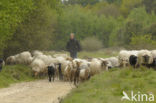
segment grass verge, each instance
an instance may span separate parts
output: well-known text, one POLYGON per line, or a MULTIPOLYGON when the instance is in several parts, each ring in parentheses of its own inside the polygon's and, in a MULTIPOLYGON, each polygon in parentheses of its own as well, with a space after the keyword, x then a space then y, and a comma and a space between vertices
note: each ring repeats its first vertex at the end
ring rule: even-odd
POLYGON ((7 65, 6 67, 5 65, 0 73, 0 88, 8 87, 10 84, 15 83, 21 82, 24 81, 31 81, 36 79, 32 77, 32 71, 30 67, 23 65, 7 65))
MULTIPOLYGON (((72 92, 61 102, 64 103, 133 103, 127 100, 121 101, 121 97, 123 96, 122 92, 125 91, 129 96, 131 92, 133 89, 134 93, 138 93, 139 90, 141 94, 142 93, 147 93, 147 94, 151 92, 156 96, 156 71, 142 67, 143 68, 137 69, 116 69, 118 68, 108 71, 109 72, 104 72, 91 78, 90 80, 80 84, 78 88, 72 90, 72 92)), ((144 102, 138 102, 141 103, 146 103, 144 102)))

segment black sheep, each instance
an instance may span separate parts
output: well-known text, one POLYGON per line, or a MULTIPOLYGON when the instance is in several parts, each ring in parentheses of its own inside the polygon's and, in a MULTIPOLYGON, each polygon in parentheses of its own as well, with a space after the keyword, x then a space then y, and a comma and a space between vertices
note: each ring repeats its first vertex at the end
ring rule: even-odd
POLYGON ((59 78, 59 80, 63 80, 63 76, 61 68, 61 63, 59 63, 58 66, 59 78))
POLYGON ((131 66, 132 65, 135 69, 137 61, 137 56, 133 55, 132 54, 129 58, 129 62, 131 66))
POLYGON ((49 82, 51 82, 51 79, 52 77, 54 82, 55 74, 55 67, 53 66, 48 66, 47 69, 48 67, 48 72, 49 82))

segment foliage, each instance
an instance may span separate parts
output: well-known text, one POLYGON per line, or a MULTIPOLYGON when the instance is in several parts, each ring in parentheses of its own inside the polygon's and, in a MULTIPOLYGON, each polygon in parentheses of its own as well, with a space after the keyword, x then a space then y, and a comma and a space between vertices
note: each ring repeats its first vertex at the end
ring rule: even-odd
MULTIPOLYGON (((136 94, 139 90, 142 93, 149 93, 150 90, 154 95, 156 92, 155 86, 156 84, 156 71, 150 69, 144 68, 146 67, 142 67, 139 69, 135 69, 135 70, 131 68, 119 69, 119 68, 111 70, 107 72, 104 72, 91 78, 90 80, 79 85, 78 88, 72 90, 72 92, 64 99, 62 103, 104 103, 110 103, 111 100, 111 103, 121 103, 121 97, 123 96, 122 92, 124 91, 129 94, 130 94, 133 89, 134 94, 135 92, 136 94)), ((124 101, 124 103, 131 103, 131 101, 124 101)))
POLYGON ((32 10, 35 8, 34 3, 32 0, 1 0, 0 3, 0 37, 1 35, 0 40, 0 54, 2 54, 3 48, 6 47, 6 40, 7 40, 11 38, 14 32, 18 25, 19 24, 24 20, 25 20, 26 15, 28 15, 31 11, 32 10))
POLYGON ((129 44, 131 40, 132 35, 134 34, 139 35, 143 35, 147 33, 151 34, 150 33, 153 31, 144 32, 146 31, 145 28, 147 28, 151 25, 156 21, 156 17, 155 14, 153 14, 151 15, 146 12, 145 8, 141 8, 143 7, 139 8, 133 9, 126 19, 126 20, 121 21, 121 24, 119 21, 119 26, 115 29, 114 30, 112 33, 110 41, 110 46, 114 46, 118 45, 120 46, 129 45, 129 44), (115 41, 114 43, 112 42, 115 41))
POLYGON ((4 66, 1 72, 0 73, 0 82, 1 80, 0 84, 0 88, 6 87, 13 83, 15 83, 25 81, 31 81, 36 79, 32 77, 32 72, 31 68, 28 67, 23 65, 12 65, 14 66, 10 65, 12 66, 4 66))
POLYGON ((123 16, 127 16, 133 8, 135 8, 141 6, 142 2, 142 0, 122 0, 122 3, 120 8, 123 15, 123 16))
POLYGON ((32 11, 31 12, 24 21, 19 24, 18 27, 13 34, 13 37, 8 41, 7 42, 7 46, 4 50, 4 53, 5 57, 10 56, 10 55, 18 53, 25 50, 36 50, 34 49, 43 50, 41 49, 47 50, 52 44, 52 39, 51 35, 53 34, 54 29, 53 29, 56 22, 56 11, 52 8, 50 3, 45 0, 40 0, 35 3, 36 9, 35 9, 32 11))
POLYGON ((101 41, 95 37, 89 37, 85 38, 85 39, 81 41, 82 49, 88 51, 96 51, 103 48, 103 45, 101 41))
POLYGON ((154 0, 143 0, 143 4, 145 5, 147 12, 152 13, 152 12, 156 13, 156 1, 154 0))
POLYGON ((156 48, 156 41, 152 40, 152 36, 150 34, 146 34, 144 35, 140 35, 136 36, 138 35, 134 35, 131 37, 131 41, 130 44, 133 48, 138 49, 151 49, 156 48))
POLYGON ((4 56, 5 57, 26 50, 30 51, 35 49, 44 50, 65 50, 65 45, 69 38, 69 34, 73 31, 76 35, 76 39, 80 41, 86 38, 94 36, 98 38, 102 43, 103 47, 108 47, 115 46, 126 47, 130 44, 133 33, 137 36, 147 34, 151 34, 151 38, 153 41, 156 40, 155 31, 156 16, 155 13, 155 0, 67 0, 63 0, 61 3, 61 0, 2 0, 0 2, 0 47, 0 57, 4 56))

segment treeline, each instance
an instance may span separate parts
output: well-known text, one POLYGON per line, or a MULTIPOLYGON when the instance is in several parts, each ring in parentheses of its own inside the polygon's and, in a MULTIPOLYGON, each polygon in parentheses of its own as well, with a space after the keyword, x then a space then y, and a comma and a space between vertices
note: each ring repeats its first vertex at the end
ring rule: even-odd
POLYGON ((0 0, 0 35, 1 33, 0 42, 0 55, 6 57, 13 54, 26 50, 30 51, 35 49, 42 50, 64 50, 67 41, 71 32, 75 33, 77 39, 82 40, 87 39, 89 43, 90 41, 86 38, 90 37, 94 37, 102 42, 103 47, 121 46, 128 47, 130 46, 134 48, 154 48, 156 43, 156 7, 156 0, 62 0, 14 0, 0 0))

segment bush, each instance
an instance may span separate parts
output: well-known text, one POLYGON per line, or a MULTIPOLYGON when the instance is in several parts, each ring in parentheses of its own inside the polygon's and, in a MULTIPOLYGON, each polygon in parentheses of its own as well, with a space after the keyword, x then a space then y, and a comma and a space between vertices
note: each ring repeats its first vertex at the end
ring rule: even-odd
POLYGON ((95 51, 100 49, 103 48, 103 45, 101 41, 95 37, 89 37, 85 39, 81 42, 82 48, 83 50, 90 51, 95 51))
POLYGON ((156 41, 155 41, 151 39, 153 37, 149 34, 144 34, 146 35, 133 35, 131 39, 130 45, 134 48, 137 49, 151 49, 156 47, 156 41))

